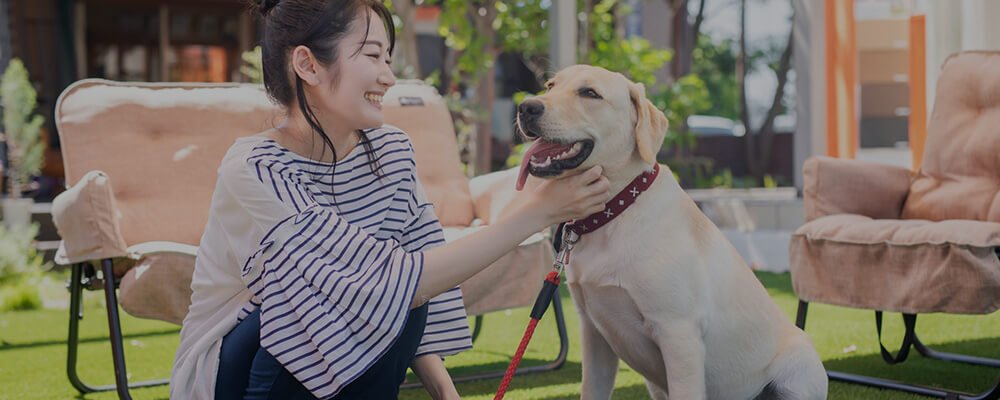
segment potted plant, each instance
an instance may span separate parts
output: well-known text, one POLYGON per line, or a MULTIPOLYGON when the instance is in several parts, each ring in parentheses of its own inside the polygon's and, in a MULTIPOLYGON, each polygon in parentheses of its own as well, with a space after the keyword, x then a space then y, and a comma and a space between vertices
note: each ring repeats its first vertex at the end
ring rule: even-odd
POLYGON ((3 114, 2 124, 3 128, 3 138, 7 147, 7 196, 2 201, 3 222, 8 227, 23 227, 29 224, 31 216, 31 206, 34 201, 30 198, 21 198, 24 188, 31 178, 39 173, 43 162, 44 143, 39 140, 43 118, 34 113, 36 106, 36 92, 28 78, 28 73, 20 59, 15 58, 10 61, 0 81, 0 104, 3 114))

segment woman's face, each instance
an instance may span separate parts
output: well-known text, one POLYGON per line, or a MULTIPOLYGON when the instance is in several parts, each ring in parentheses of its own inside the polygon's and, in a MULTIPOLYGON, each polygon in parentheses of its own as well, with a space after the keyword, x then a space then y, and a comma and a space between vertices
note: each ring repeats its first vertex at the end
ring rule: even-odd
POLYGON ((323 110, 316 115, 329 114, 334 119, 325 121, 333 123, 339 128, 350 130, 376 128, 383 125, 382 99, 387 89, 395 84, 395 78, 389 66, 389 41, 383 22, 375 12, 369 8, 367 22, 364 14, 359 14, 337 46, 337 62, 325 67, 323 72, 325 79, 316 89, 320 91, 318 98, 310 99, 310 104, 323 110))

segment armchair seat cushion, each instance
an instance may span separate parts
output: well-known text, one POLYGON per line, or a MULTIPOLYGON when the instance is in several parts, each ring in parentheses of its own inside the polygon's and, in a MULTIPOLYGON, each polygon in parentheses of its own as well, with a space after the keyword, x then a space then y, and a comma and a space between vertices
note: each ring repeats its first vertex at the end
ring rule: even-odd
POLYGON ((191 278, 193 274, 195 257, 190 254, 164 252, 151 254, 142 256, 136 263, 121 279, 119 294, 119 302, 124 310, 136 317, 156 319, 180 325, 187 313, 191 302, 191 278))
POLYGON ((1000 262, 996 252, 1000 244, 1000 223, 963 220, 935 222, 924 220, 881 220, 853 214, 839 214, 819 218, 803 225, 792 236, 790 246, 791 271, 794 290, 801 300, 858 308, 909 313, 943 312, 965 314, 984 314, 994 312, 1000 305, 1000 262))

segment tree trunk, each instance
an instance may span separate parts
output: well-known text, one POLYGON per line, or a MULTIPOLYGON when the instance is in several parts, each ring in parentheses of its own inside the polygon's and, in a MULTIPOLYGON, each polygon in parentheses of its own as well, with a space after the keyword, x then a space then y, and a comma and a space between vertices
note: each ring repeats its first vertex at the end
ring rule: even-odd
POLYGON ((741 12, 740 35, 739 45, 740 55, 737 61, 737 74, 740 86, 740 92, 741 120, 745 128, 745 140, 748 169, 758 184, 761 183, 769 165, 771 149, 773 143, 774 129, 774 122, 781 108, 791 63, 794 28, 790 31, 785 50, 783 52, 776 72, 778 83, 776 90, 764 121, 758 130, 753 130, 750 124, 745 79, 749 68, 747 64, 746 31, 746 0, 740 0, 741 12))
MULTIPOLYGON (((589 27, 590 23, 588 19, 582 22, 578 21, 578 34, 577 38, 578 44, 578 59, 580 62, 585 64, 590 62, 589 56, 593 41, 590 36, 589 27)), ((584 15, 589 16, 593 14, 594 2, 596 0, 583 0, 583 8, 581 12, 584 15)))
POLYGON ((400 65, 413 67, 412 71, 418 79, 423 77, 420 67, 420 62, 415 29, 415 14, 416 6, 412 0, 397 0, 393 2, 396 13, 402 21, 402 25, 398 43, 400 45, 397 51, 396 57, 401 61, 400 65))
POLYGON ((691 38, 692 33, 691 30, 692 26, 688 21, 688 0, 669 0, 668 5, 671 9, 672 16, 671 29, 671 44, 674 52, 670 65, 671 80, 675 81, 690 72, 691 68, 693 45, 691 38))
POLYGON ((483 44, 484 52, 492 54, 490 65, 479 77, 475 91, 476 95, 476 100, 482 112, 476 124, 474 175, 480 175, 491 171, 492 151, 492 110, 495 94, 495 66, 494 62, 499 54, 500 50, 496 48, 496 39, 492 24, 497 15, 495 0, 486 0, 477 7, 473 6, 469 8, 478 32, 485 40, 483 44), (479 8, 485 9, 485 15, 480 15, 479 8))

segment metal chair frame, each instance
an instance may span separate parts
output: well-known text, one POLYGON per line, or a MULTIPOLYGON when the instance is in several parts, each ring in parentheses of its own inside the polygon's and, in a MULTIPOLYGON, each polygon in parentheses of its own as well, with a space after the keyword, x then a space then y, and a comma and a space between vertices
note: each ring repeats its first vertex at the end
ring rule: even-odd
MULTIPOLYGON (((873 377, 827 370, 827 374, 830 380, 863 385, 877 388, 901 391, 927 396, 946 399, 967 400, 995 400, 1000 399, 1000 377, 993 387, 980 394, 973 394, 946 389, 929 387, 873 377)), ((936 351, 925 345, 920 341, 915 332, 908 332, 912 337, 913 341, 912 345, 922 356, 946 361, 966 363, 968 364, 1000 368, 1000 360, 957 354, 936 351)), ((796 326, 804 330, 809 303, 799 299, 796 321, 796 326)), ((908 349, 905 345, 901 352, 908 349)))

